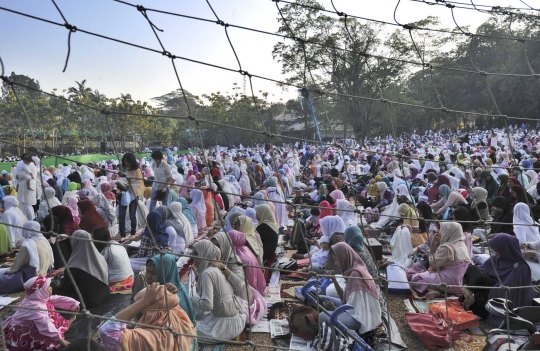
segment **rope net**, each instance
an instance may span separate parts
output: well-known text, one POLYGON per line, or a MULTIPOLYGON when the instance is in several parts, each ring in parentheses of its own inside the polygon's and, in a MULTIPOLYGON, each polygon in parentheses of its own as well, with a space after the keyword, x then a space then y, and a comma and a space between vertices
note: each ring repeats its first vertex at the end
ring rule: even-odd
MULTIPOLYGON (((50 0, 63 20, 60 22, 13 10, 2 6, 0 10, 12 16, 21 16, 56 26, 63 27, 67 30, 67 50, 63 72, 68 68, 71 51, 71 40, 81 34, 96 37, 123 45, 165 56, 169 59, 184 102, 187 115, 149 114, 126 112, 94 106, 13 81, 7 77, 4 62, 0 59, 2 81, 8 84, 19 105, 30 134, 33 145, 28 146, 10 141, 0 135, 0 142, 22 148, 31 154, 53 156, 61 160, 77 162, 74 158, 44 151, 39 148, 32 119, 18 95, 16 86, 31 90, 49 98, 62 100, 71 105, 97 112, 102 116, 116 156, 120 162, 115 135, 115 124, 128 114, 142 117, 178 119, 190 122, 198 137, 201 150, 213 147, 203 143, 203 125, 218 126, 234 132, 244 132, 262 137, 269 142, 281 141, 306 143, 310 145, 318 145, 321 153, 330 148, 336 148, 345 153, 353 150, 372 154, 387 155, 383 152, 360 147, 349 147, 339 142, 325 143, 315 140, 271 133, 262 118, 259 104, 254 92, 254 79, 276 83, 280 86, 301 89, 307 89, 320 98, 334 141, 336 137, 325 104, 324 96, 340 97, 353 100, 377 102, 387 106, 389 119, 392 124, 393 136, 397 139, 393 121, 392 106, 404 106, 420 110, 443 113, 447 115, 466 115, 503 120, 507 129, 509 120, 537 122, 535 118, 502 115, 490 83, 490 77, 525 79, 539 79, 540 75, 534 71, 528 57, 526 46, 540 41, 536 39, 517 37, 495 36, 472 32, 459 26, 454 15, 454 9, 465 9, 509 18, 509 30, 515 18, 539 19, 535 9, 526 4, 525 8, 509 8, 497 6, 477 5, 473 2, 408 0, 428 5, 445 6, 450 12, 458 30, 447 30, 425 27, 414 24, 403 24, 398 21, 401 0, 397 2, 394 12, 394 23, 376 20, 341 12, 331 0, 333 11, 319 6, 280 0, 272 0, 276 7, 276 13, 288 34, 275 33, 224 22, 208 0, 205 1, 215 18, 210 19, 145 7, 120 0, 112 0, 125 6, 127 11, 138 11, 154 35, 159 46, 157 49, 122 40, 88 30, 70 23, 56 2, 50 0), (378 79, 371 74, 371 69, 367 60, 366 66, 372 80, 377 87, 379 97, 346 94, 324 89, 323 85, 318 83, 305 48, 310 45, 332 50, 357 53, 367 59, 393 61, 429 70, 431 84, 440 106, 435 107, 386 99, 378 79), (248 79, 253 109, 253 116, 260 121, 262 129, 253 129, 194 117, 176 65, 186 61, 200 65, 201 69, 210 68, 236 73, 248 79), (290 26, 283 14, 283 6, 301 7, 340 18, 349 41, 355 43, 350 27, 352 19, 401 28, 406 31, 418 56, 418 60, 381 56, 351 49, 356 46, 340 47, 304 38, 290 26), (201 22, 214 23, 221 28, 238 65, 237 69, 178 55, 168 51, 160 37, 162 31, 154 20, 154 13, 201 22), (291 41, 297 44, 304 61, 303 85, 244 70, 241 59, 229 35, 230 29, 247 31, 291 41), (460 110, 447 108, 434 80, 432 71, 439 71, 479 76, 484 79, 486 91, 492 101, 494 113, 460 110), (474 70, 426 62, 413 35, 417 32, 431 32, 454 36, 465 37, 470 40, 469 51, 470 62, 474 70), (475 65, 473 58, 476 47, 474 42, 476 38, 509 41, 522 48, 526 65, 531 74, 521 74, 483 71, 475 65)), ((498 286, 465 286, 442 283, 408 282, 410 286, 420 285, 437 288, 443 293, 445 303, 449 301, 449 290, 457 288, 500 290, 507 294, 514 289, 531 289, 536 285, 516 286, 506 286, 497 274, 498 286)), ((86 308, 83 298, 61 251, 60 256, 65 268, 65 275, 71 282, 81 303, 79 311, 61 311, 63 313, 91 320, 101 320, 100 325, 112 318, 92 313, 86 308)), ((290 348, 253 342, 250 328, 245 342, 239 342, 198 336, 198 342, 212 344, 220 343, 266 349, 288 349, 290 348)), ((380 274, 375 278, 365 278, 342 276, 348 280, 373 280, 379 286, 384 313, 390 317, 387 295, 389 283, 399 283, 380 274)), ((176 341, 176 348, 181 351, 179 339, 185 337, 197 337, 197 334, 184 334, 171 327, 169 309, 167 308, 167 327, 158 327, 128 320, 119 320, 130 325, 170 332, 176 341)), ((194 259, 201 259, 195 255, 164 252, 151 233, 152 246, 139 248, 158 252, 162 263, 165 254, 194 259)), ((273 203, 286 205, 295 215, 320 206, 299 204, 290 201, 265 200, 273 203)), ((512 163, 509 167, 468 165, 461 168, 504 169, 523 176, 523 169, 512 163)), ((367 213, 356 202, 353 210, 340 210, 360 216, 359 227, 366 234, 363 218, 367 213)), ((297 271, 235 262, 241 267, 275 271, 282 273, 293 273, 297 271)), ((476 221, 458 221, 463 224, 471 224, 486 230, 493 224, 509 224, 495 221, 480 220, 476 221)), ((77 240, 130 248, 129 244, 74 237, 70 241, 77 240)), ((70 238, 64 234, 51 231, 40 233, 61 241, 70 238)), ((321 274, 310 271, 309 276, 316 278, 317 290, 320 278, 334 278, 334 274, 321 274)), ((90 341, 96 332, 88 323, 86 350, 91 349, 90 341)), ((31 310, 44 310, 20 305, 9 305, 10 309, 31 310)), ((506 314, 506 335, 511 340, 510 317, 506 314)), ((446 317, 448 332, 452 345, 452 336, 447 304, 446 317)), ((401 165, 412 157, 401 155, 395 155, 401 165)), ((428 223, 456 222, 450 220, 426 219, 428 223)), ((228 195, 237 194, 209 189, 203 191, 228 195)), ((34 230, 3 222, 5 226, 32 231, 34 230)), ((493 250, 486 240, 488 252, 493 265, 493 250)), ((145 180, 123 174, 128 180, 130 188, 132 180, 145 180)), ((202 152, 208 169, 212 169, 209 158, 202 152)), ((196 189, 197 188, 175 183, 176 188, 196 189)), ((385 216, 397 219, 417 219, 417 217, 385 216)), ((392 350, 391 330, 389 330, 388 350, 392 350)), ((203 259, 212 262, 218 262, 228 265, 229 261, 203 259)), ((248 290, 249 282, 244 273, 244 284, 248 290)), ((513 143, 508 132, 508 145, 512 148, 513 143)), ((251 200, 257 197, 246 195, 243 200, 251 200)), ((317 312, 324 313, 321 305, 317 304, 317 312)), ((518 225, 540 227, 538 223, 518 225)), ((224 228, 223 218, 219 216, 219 225, 224 228)), ((349 193, 357 200, 355 188, 349 193)), ((214 208, 219 211, 219 206, 214 197, 214 208)), ((40 171, 40 180, 43 172, 41 165, 37 165, 40 171)), ((54 222, 52 211, 48 205, 50 215, 54 222)), ((374 256, 371 246, 367 247, 374 256)), ((411 200, 413 196, 408 189, 411 200)))

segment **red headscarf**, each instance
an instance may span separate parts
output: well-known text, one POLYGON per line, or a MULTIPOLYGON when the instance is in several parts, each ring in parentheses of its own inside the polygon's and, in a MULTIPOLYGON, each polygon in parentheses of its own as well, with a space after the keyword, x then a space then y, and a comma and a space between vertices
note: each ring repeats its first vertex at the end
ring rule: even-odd
POLYGON ((83 200, 78 202, 78 206, 80 210, 81 217, 81 221, 79 225, 80 229, 92 234, 93 229, 101 226, 106 227, 108 226, 105 220, 96 210, 94 203, 90 200, 83 200))
POLYGON ((319 217, 319 221, 323 218, 327 216, 332 216, 332 208, 329 202, 327 201, 321 201, 319 205, 320 213, 319 217))

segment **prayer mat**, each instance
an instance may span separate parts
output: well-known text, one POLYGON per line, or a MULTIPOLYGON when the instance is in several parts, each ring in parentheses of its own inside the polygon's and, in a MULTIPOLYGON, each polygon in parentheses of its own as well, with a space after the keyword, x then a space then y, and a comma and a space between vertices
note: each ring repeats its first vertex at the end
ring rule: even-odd
POLYGON ((295 289, 301 287, 305 285, 305 282, 297 282, 283 283, 282 281, 281 288, 281 298, 286 299, 296 299, 295 294, 295 289))
POLYGON ((223 344, 211 345, 207 345, 199 343, 198 348, 199 351, 223 351, 225 347, 225 345, 223 344))

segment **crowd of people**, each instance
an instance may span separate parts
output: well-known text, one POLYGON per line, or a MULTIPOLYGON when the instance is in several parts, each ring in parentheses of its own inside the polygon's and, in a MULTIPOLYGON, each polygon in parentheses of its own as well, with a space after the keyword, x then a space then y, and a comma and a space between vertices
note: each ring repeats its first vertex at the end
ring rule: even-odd
MULTIPOLYGON (((330 311, 345 303, 354 307, 338 317, 343 324, 362 335, 385 332, 382 314, 381 265, 364 242, 369 237, 381 239, 387 259, 405 270, 413 293, 428 300, 447 294, 458 295, 464 306, 496 327, 501 319, 485 310, 486 300, 507 295, 516 307, 532 305, 533 289, 489 289, 494 286, 530 286, 540 278, 540 235, 537 222, 540 218, 540 173, 540 132, 521 125, 508 130, 440 131, 368 140, 363 148, 352 138, 325 145, 294 144, 228 148, 218 147, 182 156, 170 149, 152 152, 150 159, 137 159, 133 153, 125 153, 120 162, 112 160, 87 164, 68 163, 43 168, 37 156, 22 155, 17 165, 0 177, 0 200, 4 209, 0 220, 0 256, 18 255, 0 271, 0 293, 27 292, 21 306, 73 311, 102 305, 112 292, 132 291, 135 302, 106 322, 98 331, 103 348, 108 351, 179 347, 186 351, 197 341, 211 344, 215 340, 235 340, 247 326, 257 325, 268 312, 264 294, 277 261, 278 243, 290 241, 298 263, 307 261, 297 273, 315 272, 332 276, 332 283, 324 292, 324 307, 330 311), (290 232, 291 221, 302 222, 304 230, 300 241, 290 232), (187 281, 180 274, 179 267, 190 267, 187 281), (139 241, 138 249, 127 250, 124 244, 139 241), (146 325, 133 328, 126 322, 134 320, 146 325), (192 257, 188 264, 178 265, 183 256, 192 257), (178 338, 164 328, 169 327, 181 334, 178 338)), ((69 346, 64 336, 70 322, 57 313, 19 309, 3 324, 7 350, 51 350, 69 346)), ((329 321, 327 314, 319 314, 320 323, 329 321)))

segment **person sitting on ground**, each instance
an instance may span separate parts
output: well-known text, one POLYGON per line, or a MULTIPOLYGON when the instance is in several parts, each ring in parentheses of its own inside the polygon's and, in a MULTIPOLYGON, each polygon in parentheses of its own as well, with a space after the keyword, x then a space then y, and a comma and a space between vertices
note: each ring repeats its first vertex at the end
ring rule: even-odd
POLYGON ((320 274, 324 274, 326 270, 328 255, 330 251, 330 238, 324 236, 319 239, 315 245, 319 248, 309 253, 303 254, 293 254, 293 258, 297 259, 310 258, 310 263, 308 267, 303 267, 302 270, 304 272, 312 271, 320 274))
POLYGON ((0 275, 0 293, 9 293, 24 290, 23 282, 37 275, 47 275, 48 271, 54 266, 54 260, 52 250, 50 244, 40 232, 40 223, 33 221, 27 221, 23 226, 22 234, 24 238, 18 254, 13 264, 7 271, 4 275, 0 275))
POLYGON ((444 215, 444 214, 448 207, 452 207, 456 206, 460 204, 467 204, 466 199, 458 192, 453 190, 447 185, 444 184, 439 187, 439 194, 441 195, 441 199, 437 202, 431 205, 432 209, 439 215, 444 215))
POLYGON ((41 223, 44 219, 49 213, 49 209, 53 208, 57 206, 61 205, 61 202, 56 198, 54 189, 49 187, 44 189, 43 199, 40 201, 38 211, 37 211, 35 220, 41 223))
POLYGON ((111 292, 132 290, 133 282, 133 272, 131 268, 129 257, 125 248, 119 245, 116 245, 116 241, 112 240, 108 228, 104 227, 98 227, 93 230, 92 235, 93 239, 101 241, 105 243, 94 242, 93 244, 105 259, 107 263, 108 269, 109 285, 111 292))
MULTIPOLYGON (((440 244, 436 250, 432 248, 429 260, 430 267, 428 271, 413 275, 411 282, 418 283, 440 284, 443 283, 450 285, 462 285, 464 274, 470 261, 468 249, 464 241, 464 237, 462 228, 460 224, 455 222, 443 222, 441 226, 440 234, 436 234, 433 239, 433 242, 440 244)), ((420 293, 428 292, 425 297, 428 300, 438 297, 442 292, 437 287, 415 284, 411 284, 412 288, 420 293)), ((448 293, 456 292, 456 288, 449 288, 448 293)), ((457 289, 459 293, 462 290, 457 289)))
POLYGON ((197 320, 197 333, 199 337, 204 337, 206 343, 217 343, 221 340, 229 340, 237 337, 245 327, 246 317, 242 304, 235 295, 233 287, 227 280, 226 276, 216 267, 210 265, 210 260, 219 260, 221 256, 220 249, 207 240, 197 242, 193 246, 193 253, 199 279, 197 285, 197 295, 190 298, 199 317, 197 320))
POLYGON ((499 233, 506 233, 511 235, 515 235, 513 229, 513 211, 507 198, 500 196, 494 198, 491 204, 492 211, 494 214, 492 215, 494 223, 491 224, 491 230, 488 238, 492 237, 499 233))
POLYGON ((162 350, 189 350, 196 335, 195 327, 184 310, 180 309, 178 296, 167 291, 164 287, 155 282, 135 295, 135 303, 121 311, 99 328, 98 333, 106 351, 120 351, 124 350, 135 351, 162 350), (132 321, 140 312, 143 316, 138 320, 138 324, 131 330, 124 321, 132 321), (176 336, 167 329, 170 328, 180 335, 176 336))
POLYGON ((51 279, 42 275, 38 275, 24 283, 24 287, 26 294, 24 298, 18 306, 30 308, 32 309, 16 309, 15 313, 7 318, 3 325, 5 346, 8 351, 44 351, 57 350, 70 344, 63 337, 69 326, 75 319, 77 315, 72 315, 69 320, 64 319, 58 312, 49 312, 58 309, 75 312, 79 312, 79 302, 71 298, 52 294, 51 279))
POLYGON ((211 242, 219 248, 221 252, 221 262, 213 261, 208 264, 221 270, 226 277, 228 282, 232 285, 235 295, 242 300, 244 309, 246 313, 246 324, 255 325, 266 315, 267 309, 267 305, 262 295, 258 291, 248 284, 246 284, 244 270, 241 265, 236 263, 243 263, 241 258, 234 253, 231 239, 224 232, 220 232, 212 237, 211 242), (228 262, 226 266, 223 262, 228 262))
POLYGON ((462 288, 463 296, 464 308, 471 311, 475 314, 487 319, 488 323, 493 326, 499 326, 503 318, 489 314, 485 309, 486 302, 494 298, 501 298, 510 300, 515 307, 531 306, 533 297, 533 289, 529 287, 532 283, 530 267, 522 256, 519 242, 517 238, 508 234, 501 233, 490 239, 488 243, 492 253, 491 257, 479 267, 471 265, 467 270, 463 283, 471 288, 462 288), (510 290, 500 289, 490 289, 488 287, 499 286, 499 278, 503 286, 510 287, 510 290), (514 287, 526 287, 528 288, 511 289, 514 287), (484 285, 487 289, 477 288, 484 285))
POLYGON ((365 264, 370 274, 373 278, 378 278, 379 272, 376 264, 372 255, 369 250, 364 243, 364 238, 361 229, 357 226, 351 226, 345 229, 344 236, 345 242, 351 247, 362 260, 365 264))
MULTIPOLYGON (((338 283, 335 276, 332 277, 333 282, 340 299, 329 297, 325 297, 326 301, 322 305, 328 310, 334 310, 338 306, 342 304, 349 304, 354 308, 343 313, 337 319, 348 328, 357 331, 362 334, 372 331, 382 324, 382 314, 379 299, 379 290, 374 282, 373 278, 369 273, 365 264, 350 246, 345 243, 337 243, 330 248, 334 252, 335 263, 343 273, 346 280, 346 285, 344 291, 338 283)), ((328 325, 330 317, 322 312, 319 316, 319 321, 328 325)))
POLYGON ((106 301, 110 294, 107 263, 102 255, 97 250, 91 241, 91 235, 87 232, 83 230, 77 230, 71 237, 72 255, 67 263, 66 270, 69 269, 62 278, 59 286, 54 288, 55 294, 73 298, 80 302, 81 297, 84 302, 85 309, 88 309, 99 305, 106 301), (73 285, 71 277, 73 278, 75 285, 73 285))

